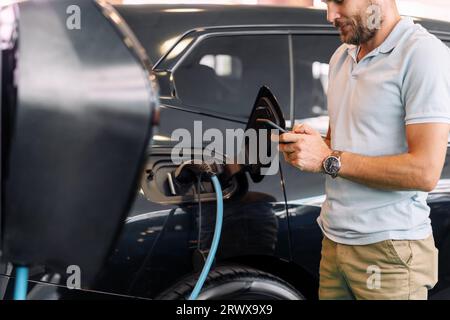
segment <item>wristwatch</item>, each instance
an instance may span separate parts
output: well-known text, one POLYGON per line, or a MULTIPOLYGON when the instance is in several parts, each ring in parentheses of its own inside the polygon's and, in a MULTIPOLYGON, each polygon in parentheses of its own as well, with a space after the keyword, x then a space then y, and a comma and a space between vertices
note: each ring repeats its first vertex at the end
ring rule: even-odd
POLYGON ((336 178, 341 167, 341 156, 342 152, 340 151, 332 151, 331 155, 326 158, 323 162, 323 168, 325 173, 330 175, 332 178, 336 178))

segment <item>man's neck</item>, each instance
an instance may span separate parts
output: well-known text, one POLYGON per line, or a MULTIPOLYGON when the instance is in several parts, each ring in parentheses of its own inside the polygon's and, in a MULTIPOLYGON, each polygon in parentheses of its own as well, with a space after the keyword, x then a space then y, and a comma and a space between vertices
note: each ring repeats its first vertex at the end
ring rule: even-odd
POLYGON ((357 58, 358 62, 363 59, 366 55, 382 44, 392 31, 401 19, 400 15, 393 15, 392 17, 386 18, 383 22, 381 27, 373 38, 366 42, 360 45, 359 53, 357 58))

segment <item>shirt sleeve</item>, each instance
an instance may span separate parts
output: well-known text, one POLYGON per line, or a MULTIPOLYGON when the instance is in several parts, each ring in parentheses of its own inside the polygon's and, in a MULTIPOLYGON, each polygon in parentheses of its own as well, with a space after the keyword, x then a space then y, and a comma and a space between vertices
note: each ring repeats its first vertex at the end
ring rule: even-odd
POLYGON ((405 108, 405 124, 430 123, 450 123, 450 49, 438 39, 430 37, 417 42, 413 48, 407 64, 402 88, 402 97, 405 108))

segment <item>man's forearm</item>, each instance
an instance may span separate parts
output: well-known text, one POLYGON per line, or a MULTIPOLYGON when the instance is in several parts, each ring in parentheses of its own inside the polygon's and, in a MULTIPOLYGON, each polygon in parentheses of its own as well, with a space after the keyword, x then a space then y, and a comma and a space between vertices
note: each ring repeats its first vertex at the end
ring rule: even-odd
MULTIPOLYGON (((439 180, 445 160, 449 134, 449 125, 445 123, 406 124, 406 138, 408 146, 408 151, 402 154, 387 156, 370 157, 345 151, 341 157, 341 167, 338 176, 375 188, 393 190, 417 190, 428 191, 433 190, 439 180)), ((332 152, 330 144, 332 137, 330 127, 325 139, 316 130, 304 124, 294 128, 294 132, 282 134, 279 138, 280 143, 279 148, 284 155, 286 161, 303 171, 319 173, 323 170, 323 162, 332 152)))
POLYGON ((390 190, 416 190, 431 191, 436 183, 436 177, 430 175, 431 170, 422 165, 423 161, 419 161, 414 155, 408 153, 390 156, 372 157, 364 156, 352 153, 344 152, 341 157, 342 166, 339 172, 339 176, 371 187, 390 190))

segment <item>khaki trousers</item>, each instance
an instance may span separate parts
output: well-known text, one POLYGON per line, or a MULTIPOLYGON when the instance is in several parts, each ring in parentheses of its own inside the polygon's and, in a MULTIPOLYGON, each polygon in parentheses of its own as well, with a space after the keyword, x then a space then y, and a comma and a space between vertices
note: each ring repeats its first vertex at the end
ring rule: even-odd
POLYGON ((319 298, 323 300, 330 299, 351 300, 355 299, 382 300, 427 300, 428 290, 434 287, 438 278, 438 251, 435 246, 432 234, 425 240, 389 240, 367 245, 350 245, 338 244, 325 237, 322 242, 322 256, 320 264, 320 279, 319 298))

